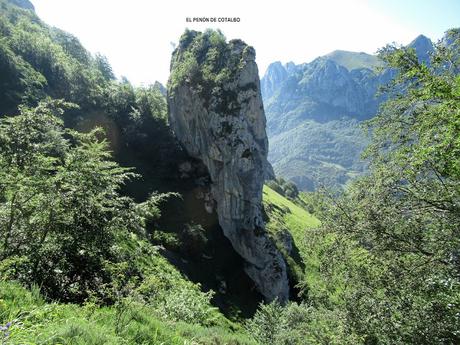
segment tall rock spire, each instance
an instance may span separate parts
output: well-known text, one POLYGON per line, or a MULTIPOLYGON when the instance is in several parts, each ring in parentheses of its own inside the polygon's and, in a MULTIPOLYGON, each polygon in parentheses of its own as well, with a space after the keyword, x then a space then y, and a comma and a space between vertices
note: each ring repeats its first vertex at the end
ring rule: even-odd
POLYGON ((254 49, 240 40, 233 40, 227 43, 221 32, 212 31, 200 32, 186 31, 172 57, 170 78, 168 82, 168 103, 170 124, 180 142, 191 156, 202 161, 207 168, 211 179, 211 190, 220 224, 226 237, 231 241, 233 247, 245 260, 247 264, 245 270, 263 296, 269 301, 277 299, 284 303, 288 298, 289 287, 284 259, 267 235, 262 217, 262 191, 265 175, 272 169, 267 160, 268 142, 265 129, 266 121, 261 96, 259 78, 254 49))

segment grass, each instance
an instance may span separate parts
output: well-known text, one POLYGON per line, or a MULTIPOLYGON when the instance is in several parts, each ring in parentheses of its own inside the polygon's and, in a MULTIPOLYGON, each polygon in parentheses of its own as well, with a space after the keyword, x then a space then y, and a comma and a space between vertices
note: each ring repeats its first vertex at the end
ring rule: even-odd
POLYGON ((383 63, 376 55, 372 55, 364 53, 353 52, 347 51, 337 50, 325 55, 329 58, 334 61, 338 64, 343 66, 350 71, 356 69, 362 68, 366 68, 374 70, 378 67, 382 67, 383 63))
POLYGON ((86 344, 90 345, 103 344, 184 344, 186 339, 180 336, 174 328, 156 319, 144 310, 142 306, 132 307, 129 311, 129 319, 120 320, 115 307, 99 307, 92 304, 81 306, 73 304, 46 303, 40 296, 36 287, 29 291, 14 282, 1 282, 0 287, 0 317, 1 323, 12 322, 11 331, 6 344, 86 344))
POLYGON ((267 186, 264 186, 263 193, 263 200, 265 208, 270 210, 269 215, 270 220, 267 224, 267 229, 272 233, 278 231, 280 227, 288 230, 292 235, 295 242, 298 243, 302 242, 305 235, 309 229, 318 227, 320 225, 320 221, 301 207, 273 190, 267 186))
POLYGON ((40 295, 37 288, 27 289, 14 282, 0 282, 0 324, 4 325, 8 322, 12 323, 7 337, 0 330, 0 344, 21 344, 25 345, 40 344, 82 344, 86 345, 153 344, 184 345, 188 344, 219 345, 248 345, 255 344, 243 333, 233 333, 226 329, 217 326, 208 328, 193 324, 188 324, 181 322, 168 322, 157 319, 148 307, 139 303, 134 303, 125 307, 121 313, 118 307, 103 307, 90 303, 81 306, 73 304, 46 303, 40 295))
POLYGON ((264 186, 263 193, 263 198, 264 208, 269 219, 266 225, 267 230, 274 239, 278 248, 282 253, 288 265, 291 280, 298 282, 302 281, 304 274, 308 276, 316 273, 315 259, 310 256, 305 246, 305 240, 310 232, 315 228, 317 228, 321 223, 317 218, 309 213, 303 208, 273 190, 269 186, 264 186), (283 233, 291 233, 293 245, 290 253, 283 245, 281 240, 283 233))
MULTIPOLYGON (((148 303, 134 297, 111 306, 101 306, 90 301, 82 305, 44 301, 37 287, 27 289, 15 282, 0 280, 0 326, 12 322, 7 334, 0 330, 0 344, 14 344, 33 345, 37 344, 116 345, 126 344, 211 345, 257 345, 241 326, 228 320, 200 296, 201 292, 199 286, 186 279, 181 273, 146 242, 133 235, 129 237, 118 244, 137 259, 136 265, 141 269, 146 278, 150 277, 149 284, 159 291, 160 298, 163 292, 170 302, 179 296, 177 307, 179 309, 189 304, 198 303, 201 307, 212 309, 209 314, 210 322, 201 323, 197 320, 182 321, 161 313, 162 304, 148 303), (181 299, 184 295, 187 300, 181 299)), ((264 187, 264 203, 270 219, 267 223, 267 230, 275 237, 281 231, 288 231, 292 234, 295 250, 286 258, 293 274, 314 276, 316 267, 304 244, 306 239, 320 221, 296 204, 267 187, 264 187)))
MULTIPOLYGON (((265 209, 269 219, 266 225, 268 231, 275 240, 277 246, 283 254, 289 267, 290 278, 296 282, 301 284, 300 288, 306 294, 310 295, 323 296, 328 295, 333 303, 340 303, 340 297, 345 288, 341 277, 337 276, 337 281, 333 284, 328 285, 322 277, 321 270, 322 272, 321 261, 318 259, 320 254, 331 250, 335 244, 335 237, 331 234, 324 235, 320 227, 321 223, 319 219, 314 216, 294 202, 284 197, 267 186, 264 186, 263 193, 263 200, 265 209), (293 241, 293 249, 291 253, 287 253, 280 242, 278 234, 284 231, 290 231, 293 241)), ((299 204, 302 202, 302 195, 300 197, 299 204)))
POLYGON ((211 304, 206 294, 201 291, 201 286, 190 281, 184 276, 153 247, 147 242, 132 234, 127 238, 119 241, 120 250, 128 252, 137 261, 132 264, 142 271, 144 281, 139 289, 130 293, 128 297, 120 297, 112 306, 105 306, 89 301, 82 305, 53 302, 46 301, 41 295, 37 286, 27 289, 16 282, 0 280, 0 326, 11 322, 12 326, 8 330, 8 336, 0 329, 0 345, 20 344, 25 345, 52 344, 125 345, 129 344, 208 345, 251 345, 255 344, 246 333, 242 326, 227 319, 211 304), (138 292, 152 295, 151 299, 140 298, 138 292))
MULTIPOLYGON (((89 301, 82 305, 46 301, 41 295, 37 286, 27 289, 15 282, 0 280, 0 326, 12 322, 7 333, 0 330, 0 344, 14 344, 33 345, 37 344, 116 345, 122 344, 215 345, 252 345, 256 344, 241 326, 227 319, 209 303, 200 290, 200 286, 189 281, 152 246, 134 235, 119 241, 120 250, 129 254, 136 259, 134 264, 143 272, 146 288, 155 292, 152 303, 134 297, 122 299, 114 305, 108 306, 99 305, 89 301), (176 309, 185 308, 183 312, 201 313, 201 309, 210 311, 203 311, 205 320, 190 319, 186 322, 172 317, 164 307, 166 301, 176 303, 176 309), (192 304, 197 304, 198 310, 187 308, 192 304), (162 302, 162 296, 168 298, 162 302)), ((305 272, 302 262, 307 263, 307 273, 310 262, 303 245, 305 237, 320 224, 319 220, 297 205, 265 186, 264 191, 264 204, 270 218, 267 224, 267 229, 276 239, 276 234, 281 231, 287 231, 291 233, 296 250, 288 258, 288 264, 299 276, 305 272)))

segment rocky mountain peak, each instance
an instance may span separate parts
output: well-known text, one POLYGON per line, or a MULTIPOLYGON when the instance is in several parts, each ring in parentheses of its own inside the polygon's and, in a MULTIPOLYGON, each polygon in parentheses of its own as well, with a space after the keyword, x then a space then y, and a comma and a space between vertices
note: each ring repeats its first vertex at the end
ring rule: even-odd
POLYGON ((407 46, 415 49, 419 61, 427 63, 430 59, 430 55, 433 51, 434 49, 432 41, 427 37, 423 35, 419 35, 407 46))
POLYGON ((288 74, 287 70, 285 68, 281 63, 282 62, 276 61, 278 62, 271 63, 268 67, 266 72, 264 76, 265 80, 262 86, 262 93, 263 97, 271 97, 271 96, 278 86, 281 83, 287 78, 288 74))
POLYGON ((267 160, 268 142, 265 128, 266 122, 262 101, 257 66, 255 62, 255 50, 240 40, 233 40, 227 43, 221 32, 208 30, 204 32, 188 31, 182 36, 178 47, 173 53, 171 63, 171 73, 168 83, 168 103, 170 124, 177 138, 190 156, 201 161, 208 170, 211 181, 211 191, 221 228, 233 247, 246 262, 246 272, 263 296, 270 301, 277 298, 282 302, 287 301, 289 289, 285 261, 266 233, 262 215, 262 189, 266 172, 272 169, 267 160))
POLYGON ((294 62, 290 61, 291 62, 286 63, 285 68, 288 73, 288 74, 293 73, 295 72, 293 71, 295 71, 297 67, 294 62))

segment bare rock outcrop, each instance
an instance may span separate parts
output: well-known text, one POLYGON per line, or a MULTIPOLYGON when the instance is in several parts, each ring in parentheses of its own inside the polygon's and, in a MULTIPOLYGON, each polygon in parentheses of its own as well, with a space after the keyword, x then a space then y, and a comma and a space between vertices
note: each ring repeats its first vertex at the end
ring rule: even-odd
POLYGON ((240 40, 233 40, 227 43, 221 32, 212 31, 200 32, 186 31, 172 57, 170 78, 168 82, 168 103, 170 124, 178 139, 189 155, 199 160, 207 167, 211 180, 211 193, 214 200, 219 222, 225 235, 231 242, 233 247, 247 262, 246 271, 268 302, 276 298, 283 303, 288 299, 289 287, 284 259, 266 233, 262 216, 262 189, 265 177, 273 174, 271 167, 267 160, 268 142, 265 128, 266 122, 260 91, 260 85, 257 66, 255 62, 255 50, 240 40))

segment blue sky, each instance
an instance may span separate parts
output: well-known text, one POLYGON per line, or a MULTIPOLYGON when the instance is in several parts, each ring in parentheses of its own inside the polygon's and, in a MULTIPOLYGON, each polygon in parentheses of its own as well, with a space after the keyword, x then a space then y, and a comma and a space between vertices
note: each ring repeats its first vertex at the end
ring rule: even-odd
POLYGON ((443 34, 446 29, 454 27, 460 27, 460 0, 406 0, 369 0, 369 5, 377 11, 392 16, 396 21, 401 22, 410 27, 428 36, 439 38, 443 34))
POLYGON ((153 83, 156 79, 166 84, 169 73, 169 60, 174 45, 186 27, 202 31, 208 27, 221 29, 229 39, 240 38, 255 47, 260 73, 263 74, 269 63, 275 61, 303 63, 337 49, 374 53, 379 48, 390 42, 406 44, 421 33, 435 40, 439 39, 446 29, 460 26, 460 0, 275 0, 258 1, 242 0, 160 0, 32 0, 39 15, 44 21, 76 35, 90 52, 99 52, 107 56, 118 76, 124 75, 136 85, 153 83), (240 17, 240 23, 186 23, 186 17, 240 17))

